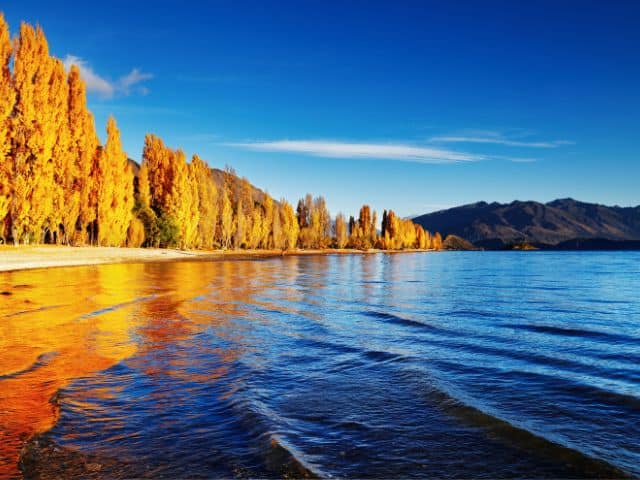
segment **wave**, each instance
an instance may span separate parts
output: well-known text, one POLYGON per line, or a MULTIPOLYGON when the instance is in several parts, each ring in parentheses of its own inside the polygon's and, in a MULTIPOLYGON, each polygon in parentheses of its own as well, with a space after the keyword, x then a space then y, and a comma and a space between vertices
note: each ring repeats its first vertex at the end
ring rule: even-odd
POLYGON ((443 412, 470 426, 480 428, 493 438, 498 438, 512 445, 515 444, 524 451, 537 455, 542 458, 551 458, 562 463, 583 477, 596 478, 634 478, 631 474, 604 460, 593 457, 575 448, 556 442, 530 430, 522 425, 516 425, 487 410, 478 407, 467 401, 462 400, 462 396, 458 396, 448 392, 445 388, 435 386, 431 384, 428 390, 429 399, 435 402, 443 412))
POLYGON ((415 320, 403 317, 393 314, 387 312, 367 310, 364 310, 362 313, 367 316, 385 321, 391 323, 401 325, 421 328, 428 329, 434 331, 443 330, 438 327, 422 322, 415 320))
POLYGON ((587 338, 588 339, 610 343, 611 342, 621 342, 636 345, 640 345, 640 338, 629 336, 622 334, 575 328, 560 327, 549 325, 515 324, 503 324, 504 327, 540 333, 562 336, 587 338))
POLYGON ((38 356, 35 362, 28 367, 20 371, 14 372, 8 374, 0 375, 0 381, 3 380, 16 378, 22 375, 30 373, 46 365, 58 355, 58 352, 46 352, 38 356))

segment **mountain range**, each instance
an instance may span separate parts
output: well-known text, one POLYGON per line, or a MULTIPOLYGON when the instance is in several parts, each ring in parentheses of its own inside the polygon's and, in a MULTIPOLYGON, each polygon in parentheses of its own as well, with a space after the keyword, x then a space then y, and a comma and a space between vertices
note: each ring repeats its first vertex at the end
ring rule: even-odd
POLYGON ((415 217, 413 221, 432 231, 440 231, 443 236, 454 235, 467 240, 476 246, 488 249, 502 249, 525 244, 541 248, 589 249, 634 247, 638 245, 640 240, 640 206, 632 207, 607 206, 598 204, 582 202, 569 198, 543 203, 532 201, 515 201, 507 204, 479 202, 439 211, 415 217))

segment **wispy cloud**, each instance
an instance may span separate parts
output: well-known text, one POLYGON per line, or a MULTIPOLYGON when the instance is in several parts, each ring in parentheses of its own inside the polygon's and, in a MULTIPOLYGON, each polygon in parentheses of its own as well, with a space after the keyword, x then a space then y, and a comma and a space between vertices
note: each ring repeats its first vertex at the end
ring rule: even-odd
POLYGON ((322 157, 355 159, 359 158, 370 159, 380 159, 432 164, 444 164, 481 161, 490 158, 485 155, 442 149, 394 143, 356 143, 336 141, 316 140, 281 140, 277 141, 238 143, 225 143, 226 146, 242 148, 259 151, 293 153, 322 157))
POLYGON ((575 142, 564 140, 542 141, 531 141, 514 138, 506 136, 501 133, 488 131, 474 133, 470 135, 454 135, 436 136, 429 139, 429 143, 464 143, 487 144, 501 145, 517 147, 534 148, 555 148, 566 145, 571 145, 575 142))
POLYGON ((132 69, 128 74, 120 77, 116 81, 111 81, 103 77, 96 73, 86 60, 73 55, 67 55, 63 60, 64 66, 68 69, 73 65, 77 65, 86 84, 87 91, 106 99, 116 96, 128 96, 135 93, 136 94, 145 95, 149 93, 149 88, 140 84, 154 77, 152 74, 143 72, 137 68, 132 69))

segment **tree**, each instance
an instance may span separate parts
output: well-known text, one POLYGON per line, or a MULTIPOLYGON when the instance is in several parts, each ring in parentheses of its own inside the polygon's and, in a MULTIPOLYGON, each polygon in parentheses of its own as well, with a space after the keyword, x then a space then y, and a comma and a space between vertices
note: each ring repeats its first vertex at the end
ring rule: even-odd
POLYGON ((57 244, 63 240, 67 243, 73 235, 79 214, 80 202, 80 191, 76 189, 77 173, 77 165, 75 161, 69 119, 69 87, 65 70, 62 61, 55 59, 50 84, 50 107, 55 114, 52 119, 56 136, 52 153, 53 159, 54 179, 52 194, 53 207, 48 218, 47 227, 53 236, 57 244))
POLYGON ((348 240, 347 231, 347 226, 345 220, 345 216, 340 212, 335 219, 335 227, 336 247, 340 249, 344 248, 346 245, 348 240))
POLYGON ((16 96, 9 66, 11 61, 12 53, 12 45, 8 26, 2 13, 0 13, 0 239, 4 242, 6 233, 5 220, 8 214, 12 196, 12 181, 14 166, 13 157, 11 153, 11 116, 14 108, 16 96))
POLYGON ((54 63, 48 52, 47 42, 41 27, 36 29, 23 22, 16 45, 14 64, 14 82, 17 98, 12 120, 12 148, 14 157, 13 180, 13 199, 10 210, 13 240, 17 243, 42 242, 44 238, 44 224, 51 213, 52 205, 53 165, 51 160, 56 134, 52 119, 56 113, 51 110, 50 95, 50 82, 54 63))
POLYGON ((207 164, 194 154, 191 164, 195 183, 197 185, 199 202, 199 217, 195 245, 196 247, 209 249, 213 248, 218 218, 218 205, 217 190, 210 170, 207 164))
POLYGON ((138 176, 137 189, 137 200, 141 206, 150 207, 151 205, 151 195, 149 179, 148 168, 148 164, 144 162, 141 165, 138 176))
MULTIPOLYGON (((73 184, 73 190, 79 192, 78 222, 79 230, 76 240, 70 238, 74 226, 65 223, 65 232, 68 240, 82 242, 94 242, 94 232, 88 235, 87 230, 97 217, 97 210, 99 179, 98 163, 99 155, 99 141, 95 130, 94 119, 86 104, 86 91, 84 82, 81 77, 79 69, 76 65, 72 65, 68 76, 69 98, 69 124, 71 139, 71 148, 75 165, 74 169, 76 174, 73 184)), ((71 221, 71 215, 67 220, 71 221)))
POLYGON ((242 198, 239 198, 236 206, 235 219, 234 238, 233 245, 236 250, 242 247, 245 241, 246 218, 245 215, 242 202, 242 198))
POLYGON ((260 240, 259 247, 265 249, 273 248, 274 241, 273 234, 274 208, 274 202, 270 195, 265 194, 262 203, 262 209, 264 212, 261 219, 260 240))
MULTIPOLYGON (((309 209, 306 204, 304 199, 300 199, 297 204, 296 213, 297 218, 300 229, 308 227, 309 223, 309 209)), ((306 195, 309 197, 309 194, 306 195)))
POLYGON ((281 206, 275 205, 273 211, 272 222, 272 240, 273 248, 280 250, 286 248, 286 242, 285 233, 282 227, 282 216, 283 214, 281 206))
POLYGON ((292 207, 286 200, 282 199, 280 201, 282 208, 282 218, 283 232, 285 240, 285 248, 290 250, 296 248, 300 229, 297 216, 292 207))
POLYGON ((101 182, 98 193, 97 219, 98 223, 98 244, 105 246, 122 246, 126 244, 127 238, 127 231, 133 217, 134 200, 133 195, 133 175, 126 155, 122 149, 120 134, 114 118, 110 116, 107 123, 107 140, 100 154, 98 167, 101 182))
POLYGON ((231 201, 229 197, 229 192, 227 187, 224 187, 222 192, 220 210, 221 211, 220 218, 220 235, 222 248, 227 249, 231 247, 231 240, 234 233, 234 226, 233 211, 231 201))

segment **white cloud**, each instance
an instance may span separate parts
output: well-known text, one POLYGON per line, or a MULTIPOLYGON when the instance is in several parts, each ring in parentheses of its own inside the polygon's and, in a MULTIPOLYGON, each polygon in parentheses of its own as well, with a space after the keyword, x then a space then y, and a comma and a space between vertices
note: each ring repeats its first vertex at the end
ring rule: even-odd
POLYGON ((374 143, 354 143, 335 141, 313 140, 281 140, 277 141, 242 143, 228 143, 224 145, 260 151, 296 153, 321 157, 338 158, 362 158, 395 160, 420 163, 441 164, 482 161, 490 158, 484 155, 434 148, 416 146, 404 144, 374 143))
POLYGON ((94 93, 103 98, 111 98, 117 95, 126 96, 136 93, 143 95, 149 94, 149 88, 139 84, 154 77, 152 74, 143 72, 136 67, 127 74, 119 78, 115 81, 110 81, 95 72, 85 59, 72 55, 68 55, 62 60, 67 70, 73 65, 78 66, 88 92, 94 93))
POLYGON ((483 136, 440 136, 432 137, 429 141, 433 143, 472 143, 495 144, 518 147, 537 148, 555 148, 560 146, 573 144, 573 142, 563 140, 551 141, 526 141, 510 139, 498 134, 492 134, 494 133, 483 136))
POLYGON ((96 74, 86 61, 78 57, 71 55, 67 55, 63 61, 64 65, 67 70, 73 65, 76 65, 79 69, 82 77, 85 82, 87 90, 88 91, 96 93, 101 96, 108 98, 114 95, 115 88, 110 82, 96 74))
MULTIPOLYGON (((129 95, 132 87, 140 83, 153 78, 152 74, 142 72, 138 68, 134 68, 130 73, 120 78, 117 83, 120 89, 124 94, 129 95)), ((142 94, 147 94, 148 90, 143 85, 140 89, 142 94)))

